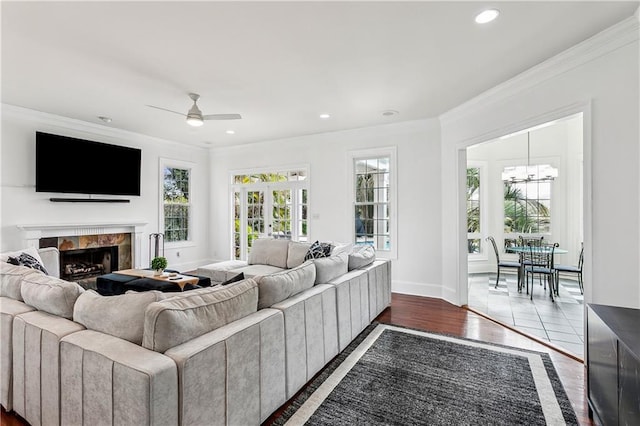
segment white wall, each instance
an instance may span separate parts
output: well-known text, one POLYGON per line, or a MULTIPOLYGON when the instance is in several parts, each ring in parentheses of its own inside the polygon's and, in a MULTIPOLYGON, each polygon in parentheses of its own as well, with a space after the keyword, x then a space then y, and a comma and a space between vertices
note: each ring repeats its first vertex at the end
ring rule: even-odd
MULTIPOLYGON (((192 220, 194 241, 189 246, 172 249, 166 247, 165 253, 170 267, 184 271, 190 270, 208 259, 208 187, 209 183, 208 162, 208 151, 94 124, 10 106, 2 105, 1 170, 1 216, 0 251, 14 250, 25 246, 24 235, 16 225, 73 224, 127 222, 140 222, 147 223, 142 239, 140 266, 148 264, 148 233, 163 232, 159 223, 159 157, 193 162, 194 166, 193 173, 193 198, 197 203, 194 209, 192 220), (131 199, 130 203, 56 203, 49 201, 50 197, 66 195, 35 192, 35 131, 40 131, 142 149, 141 197, 110 197, 131 199)), ((98 160, 93 164, 79 163, 77 170, 60 172, 69 174, 70 178, 81 179, 84 173, 116 173, 119 165, 101 164, 98 160)))
POLYGON ((639 63, 638 16, 625 21, 537 67, 441 117, 442 125, 443 199, 443 236, 455 236, 445 242, 443 257, 443 290, 453 303, 465 303, 466 257, 463 252, 464 232, 464 212, 460 197, 461 175, 465 159, 461 152, 465 147, 547 121, 572 112, 585 111, 584 187, 585 191, 585 301, 619 306, 640 307, 640 232, 639 161, 640 155, 639 113, 639 63))
POLYGON ((229 184, 231 171, 265 167, 275 169, 293 165, 309 165, 309 194, 310 240, 352 241, 352 225, 350 191, 352 179, 348 174, 348 151, 395 146, 397 150, 398 184, 398 245, 397 258, 392 262, 393 291, 441 297, 440 194, 440 138, 438 121, 434 119, 400 123, 354 130, 336 132, 272 141, 246 146, 213 149, 211 155, 212 182, 211 187, 211 239, 212 255, 218 259, 230 259, 230 205, 229 184))

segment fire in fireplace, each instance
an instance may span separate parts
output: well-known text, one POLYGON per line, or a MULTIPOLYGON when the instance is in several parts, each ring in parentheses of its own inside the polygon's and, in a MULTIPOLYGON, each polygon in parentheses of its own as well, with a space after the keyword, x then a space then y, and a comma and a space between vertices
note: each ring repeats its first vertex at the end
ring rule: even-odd
POLYGON ((118 246, 110 246, 106 247, 90 248, 74 250, 66 250, 60 252, 61 259, 60 263, 61 267, 60 275, 62 279, 70 281, 77 281, 102 275, 118 269, 118 246))

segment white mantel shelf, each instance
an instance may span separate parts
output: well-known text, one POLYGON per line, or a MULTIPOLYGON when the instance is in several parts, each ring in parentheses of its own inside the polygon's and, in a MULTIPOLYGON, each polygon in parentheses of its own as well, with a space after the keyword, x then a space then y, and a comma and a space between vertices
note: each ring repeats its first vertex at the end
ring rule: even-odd
POLYGON ((16 225, 19 229, 27 233, 41 233, 41 237, 54 236, 63 236, 90 235, 108 233, 113 233, 120 232, 113 229, 126 228, 126 232, 141 232, 142 233, 148 222, 136 221, 128 221, 126 222, 87 223, 51 224, 28 224, 16 225), (54 235, 45 235, 45 234, 57 233, 54 235), (58 232, 69 232, 64 234, 58 232))
POLYGON ((136 268, 140 266, 142 242, 142 236, 148 222, 138 221, 125 221, 127 222, 80 223, 58 224, 22 224, 17 226, 22 232, 27 247, 39 247, 39 240, 43 238, 108 234, 123 233, 132 233, 134 238, 132 238, 132 246, 133 263, 136 268))

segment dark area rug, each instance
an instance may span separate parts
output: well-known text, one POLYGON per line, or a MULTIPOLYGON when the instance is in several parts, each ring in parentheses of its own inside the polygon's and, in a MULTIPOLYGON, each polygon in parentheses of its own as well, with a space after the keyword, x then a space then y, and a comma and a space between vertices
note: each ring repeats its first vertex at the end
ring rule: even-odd
POLYGON ((272 424, 345 425, 529 425, 562 424, 578 425, 577 419, 548 354, 508 347, 374 323, 367 328, 310 383, 272 424), (367 349, 358 346, 372 344, 367 349))

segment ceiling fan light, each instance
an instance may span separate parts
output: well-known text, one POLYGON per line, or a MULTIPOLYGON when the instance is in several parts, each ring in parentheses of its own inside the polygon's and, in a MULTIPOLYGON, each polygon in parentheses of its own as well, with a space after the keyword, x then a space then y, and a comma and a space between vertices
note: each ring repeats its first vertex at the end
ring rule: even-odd
POLYGON ((203 125, 204 123, 202 117, 198 115, 194 114, 188 114, 187 118, 186 120, 188 124, 194 127, 199 127, 203 125))

